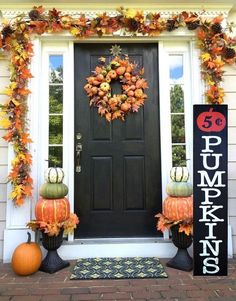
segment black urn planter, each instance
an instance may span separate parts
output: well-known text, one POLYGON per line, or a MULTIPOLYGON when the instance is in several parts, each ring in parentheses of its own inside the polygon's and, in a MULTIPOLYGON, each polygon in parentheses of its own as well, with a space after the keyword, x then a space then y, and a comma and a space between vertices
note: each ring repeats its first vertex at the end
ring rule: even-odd
POLYGON ((39 270, 43 271, 47 273, 54 273, 70 265, 68 261, 65 261, 58 255, 57 250, 61 245, 63 241, 63 230, 64 232, 63 228, 58 235, 59 236, 50 236, 42 231, 41 230, 42 236, 42 244, 44 248, 48 251, 46 256, 42 262, 39 270))
POLYGON ((169 261, 168 261, 166 265, 173 268, 185 271, 191 271, 193 268, 193 260, 190 256, 187 250, 187 248, 191 246, 192 242, 192 237, 191 235, 187 235, 183 232, 179 232, 179 225, 175 225, 171 227, 172 237, 172 241, 174 244, 178 249, 178 250, 175 256, 169 261))

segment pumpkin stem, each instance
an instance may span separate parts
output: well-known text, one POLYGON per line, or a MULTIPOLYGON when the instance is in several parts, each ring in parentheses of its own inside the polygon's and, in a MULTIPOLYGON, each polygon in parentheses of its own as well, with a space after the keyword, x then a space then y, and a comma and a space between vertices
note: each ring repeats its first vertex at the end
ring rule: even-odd
POLYGON ((27 232, 28 237, 27 242, 29 245, 31 242, 31 233, 29 232, 27 232))

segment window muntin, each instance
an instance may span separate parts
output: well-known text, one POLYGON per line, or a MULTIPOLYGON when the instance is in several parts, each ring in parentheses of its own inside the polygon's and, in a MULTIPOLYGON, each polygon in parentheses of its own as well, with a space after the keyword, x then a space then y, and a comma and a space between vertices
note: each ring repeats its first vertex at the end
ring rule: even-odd
POLYGON ((184 75, 183 54, 169 54, 169 72, 170 88, 169 86, 170 92, 170 103, 171 125, 171 136, 172 158, 172 166, 186 166, 186 138, 185 129, 184 92, 184 75))
POLYGON ((48 158, 49 164, 48 162, 49 167, 53 166, 62 167, 63 163, 63 55, 58 55, 52 54, 54 55, 49 55, 49 84, 48 89, 49 87, 49 129, 48 152, 48 158))

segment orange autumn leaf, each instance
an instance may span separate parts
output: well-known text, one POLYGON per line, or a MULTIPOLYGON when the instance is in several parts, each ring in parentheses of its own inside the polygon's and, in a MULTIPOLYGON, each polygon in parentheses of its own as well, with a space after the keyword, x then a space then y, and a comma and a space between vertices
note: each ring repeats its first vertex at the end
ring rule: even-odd
POLYGON ((119 118, 123 119, 123 115, 121 110, 119 110, 115 111, 112 115, 112 120, 119 119, 119 118))
POLYGON ((28 185, 27 185, 22 188, 23 192, 26 196, 32 196, 32 186, 28 185))
POLYGON ((195 22, 198 20, 198 17, 194 15, 190 15, 192 16, 187 17, 185 20, 186 23, 195 22))
POLYGON ((165 224, 164 225, 164 220, 160 218, 157 224, 157 230, 162 231, 160 232, 164 232, 167 228, 165 224))
POLYGON ((112 122, 111 121, 112 116, 111 113, 107 113, 106 112, 105 117, 108 122, 112 122))
POLYGON ((29 135, 29 133, 22 133, 21 135, 21 139, 20 137, 22 143, 24 144, 31 143, 33 142, 29 135))
POLYGON ((24 203, 24 199, 21 195, 21 197, 17 197, 15 200, 15 205, 20 206, 22 206, 24 203))
POLYGON ((48 25, 47 22, 41 21, 31 21, 30 24, 36 33, 40 35, 44 33, 46 30, 48 25))
POLYGON ((215 63, 211 61, 210 60, 207 64, 207 66, 211 69, 215 68, 215 63))
POLYGON ((8 131, 7 134, 5 134, 2 138, 7 141, 10 141, 11 140, 13 136, 13 132, 12 131, 8 131))
POLYGON ((141 68, 139 72, 140 75, 144 75, 144 68, 141 68))
POLYGON ((170 220, 163 215, 163 214, 160 213, 154 216, 159 219, 158 220, 156 227, 157 227, 157 230, 159 230, 163 232, 166 230, 172 229, 170 228, 175 225, 179 225, 179 232, 184 232, 188 235, 190 235, 192 233, 193 221, 192 219, 184 220, 170 220))
POLYGON ((223 47, 214 47, 212 50, 213 53, 216 54, 220 54, 222 51, 223 47))
POLYGON ((206 38, 206 34, 204 30, 200 29, 197 31, 197 35, 200 40, 204 40, 206 38))
POLYGON ((21 120, 17 119, 15 122, 15 127, 17 130, 21 130, 22 129, 22 125, 21 120))
POLYGON ((29 164, 33 163, 32 162, 32 155, 28 153, 26 153, 25 156, 25 162, 29 164))
POLYGON ((222 15, 215 17, 212 21, 212 23, 221 23, 222 22, 224 18, 223 15, 222 15))
POLYGON ((98 108, 98 112, 102 117, 107 111, 107 109, 106 109, 101 106, 99 106, 98 108))
POLYGON ((28 176, 28 177, 25 178, 26 182, 29 184, 33 184, 33 179, 32 178, 28 176))
POLYGON ((10 172, 8 176, 8 178, 14 179, 15 178, 16 178, 19 172, 19 168, 15 166, 14 166, 10 172))
POLYGON ((25 68, 24 67, 21 71, 21 77, 24 79, 32 78, 32 75, 29 69, 25 68))
POLYGON ((35 6, 32 8, 36 10, 40 13, 38 14, 42 14, 45 10, 42 5, 41 6, 37 6, 39 7, 35 6))
POLYGON ((19 92, 17 93, 23 96, 25 96, 31 93, 31 91, 27 88, 18 88, 17 92, 19 92))
POLYGON ((184 232, 187 236, 188 234, 188 236, 192 234, 192 225, 185 224, 187 225, 183 224, 179 224, 179 232, 184 232))
POLYGON ((63 29, 60 23, 54 22, 50 25, 52 26, 52 31, 57 33, 62 31, 63 29))
POLYGON ((101 67, 97 66, 96 65, 95 71, 97 74, 101 73, 102 69, 101 67))

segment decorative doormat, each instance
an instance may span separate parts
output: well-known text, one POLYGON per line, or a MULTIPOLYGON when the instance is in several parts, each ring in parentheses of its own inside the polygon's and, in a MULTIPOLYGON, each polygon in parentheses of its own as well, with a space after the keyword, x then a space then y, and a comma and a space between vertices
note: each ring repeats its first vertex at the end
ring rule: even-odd
POLYGON ((162 265, 157 257, 129 257, 125 258, 82 258, 78 260, 71 275, 70 279, 74 280, 89 279, 116 279, 139 278, 167 278, 168 276, 164 270, 162 265))

